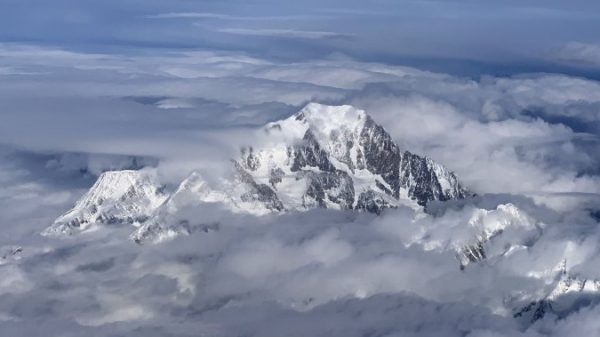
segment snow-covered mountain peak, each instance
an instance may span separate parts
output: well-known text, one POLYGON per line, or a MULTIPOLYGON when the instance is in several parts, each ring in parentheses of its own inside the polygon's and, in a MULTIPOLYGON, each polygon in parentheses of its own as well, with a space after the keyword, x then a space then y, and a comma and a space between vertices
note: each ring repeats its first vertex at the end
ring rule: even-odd
POLYGON ((536 222, 525 213, 514 205, 510 203, 498 205, 495 210, 478 209, 469 220, 469 224, 481 231, 488 238, 510 227, 516 227, 533 228, 536 222))
POLYGON ((309 103, 302 109, 288 118, 267 124, 265 128, 269 133, 278 133, 294 140, 299 140, 303 138, 308 130, 317 137, 320 143, 324 144, 328 142, 330 138, 335 138, 337 133, 360 132, 368 116, 365 111, 353 107, 349 105, 336 106, 332 106, 315 103, 309 103))
POLYGON ((374 121, 366 112, 348 105, 332 106, 310 103, 297 113, 281 121, 270 123, 265 127, 267 141, 242 149, 241 156, 237 161, 240 169, 255 182, 264 186, 264 191, 271 189, 287 209, 305 209, 317 206, 331 208, 358 209, 379 213, 385 208, 407 205, 414 208, 419 208, 432 200, 460 199, 469 195, 468 191, 462 187, 453 173, 427 157, 422 157, 400 149, 388 132, 374 121))
POLYGON ((100 223, 106 224, 143 222, 168 198, 158 180, 156 171, 149 169, 144 170, 131 170, 111 171, 102 173, 92 187, 76 204, 73 209, 57 219, 43 234, 50 235, 63 233, 70 234, 74 232, 89 229, 92 225, 100 223))
POLYGON ((313 129, 318 132, 329 135, 332 131, 341 129, 358 130, 362 127, 367 116, 366 112, 349 105, 336 106, 332 106, 315 103, 309 103, 301 110, 290 118, 307 123, 313 129))
POLYGON ((109 171, 102 173, 90 191, 82 201, 86 203, 97 202, 98 200, 113 197, 116 195, 125 195, 131 188, 135 189, 139 188, 145 190, 151 185, 154 185, 156 181, 156 175, 154 171, 148 170, 143 171, 131 170, 121 170, 119 171, 109 171))
POLYGON ((538 227, 543 225, 520 209, 511 203, 497 205, 496 209, 487 210, 485 209, 475 209, 468 221, 468 226, 463 228, 457 232, 469 233, 467 236, 463 236, 453 244, 458 253, 458 257, 462 268, 471 263, 481 261, 486 259, 509 255, 515 251, 523 248, 525 243, 537 235, 538 231, 538 227))

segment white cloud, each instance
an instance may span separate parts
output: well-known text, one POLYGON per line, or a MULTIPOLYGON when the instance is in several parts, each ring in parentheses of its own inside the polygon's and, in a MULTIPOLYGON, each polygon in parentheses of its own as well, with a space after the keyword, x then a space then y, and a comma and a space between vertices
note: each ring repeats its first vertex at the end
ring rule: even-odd
POLYGON ((339 58, 302 63, 278 63, 241 54, 206 51, 131 57, 85 54, 28 46, 5 45, 0 54, 5 55, 8 66, 35 72, 39 75, 16 76, 10 84, 0 85, 0 96, 4 97, 5 109, 0 114, 0 141, 39 150, 62 150, 104 153, 133 154, 189 161, 192 153, 208 162, 234 155, 238 145, 248 139, 236 132, 227 132, 222 128, 234 125, 259 125, 293 112, 308 101, 354 104, 367 110, 404 148, 433 157, 458 173, 460 178, 478 192, 519 193, 533 194, 575 192, 594 193, 600 185, 596 176, 581 172, 591 172, 600 164, 593 153, 597 147, 597 135, 584 134, 576 129, 585 126, 587 132, 600 129, 596 105, 600 105, 600 85, 594 81, 559 75, 520 76, 509 78, 486 78, 476 81, 404 67, 365 63, 339 58), (30 119, 47 120, 44 124, 30 124, 30 119), (199 149, 198 143, 213 144, 199 149), (30 100, 31 91, 39 98, 30 100))
POLYGON ((583 65, 589 65, 596 66, 600 65, 600 45, 596 44, 577 42, 569 42, 554 52, 552 56, 557 60, 572 63, 583 65))
POLYGON ((550 291, 555 284, 553 269, 567 257, 569 273, 598 280, 597 223, 588 213, 599 206, 598 135, 593 126, 598 124, 599 83, 560 75, 524 76, 471 80, 404 67, 358 62, 340 57, 301 63, 274 62, 242 54, 206 51, 130 56, 84 54, 33 47, 5 46, 1 52, 8 67, 28 74, 11 73, 11 83, 0 84, 0 142, 16 145, 9 152, 0 147, 0 245, 23 244, 23 259, 2 266, 8 286, 25 285, 14 292, 0 291, 0 331, 7 334, 58 335, 66 331, 102 335, 187 336, 191 330, 215 336, 245 335, 278 336, 292 331, 313 336, 398 335, 539 336, 597 334, 595 298, 583 298, 593 304, 559 321, 550 315, 534 325, 520 326, 510 310, 550 291), (410 209, 391 210, 382 216, 315 210, 302 214, 256 217, 235 215, 211 206, 190 210, 186 215, 199 221, 218 222, 218 230, 197 233, 158 245, 138 247, 126 239, 133 228, 114 226, 74 238, 54 240, 35 235, 69 206, 91 181, 77 172, 92 174, 133 164, 132 156, 158 167, 165 182, 175 183, 198 165, 219 173, 240 147, 254 137, 257 126, 287 116, 311 99, 327 103, 350 103, 365 109, 406 149, 430 156, 458 173, 459 178, 481 195, 469 204, 454 203, 437 205, 435 215, 417 219, 410 209), (455 249, 476 235, 478 228, 466 226, 479 208, 493 209, 510 200, 536 221, 534 226, 510 227, 488 245, 490 259, 460 271, 455 249), (581 131, 580 122, 590 127, 581 131))
POLYGON ((224 28, 217 31, 219 32, 240 35, 256 36, 275 37, 295 38, 312 39, 322 39, 345 38, 351 38, 352 35, 326 31, 309 31, 305 30, 283 29, 260 29, 238 28, 224 28))
POLYGON ((235 16, 223 14, 203 12, 179 12, 175 13, 164 13, 153 15, 149 15, 145 18, 156 19, 175 19, 179 18, 186 19, 236 19, 241 18, 235 16))
POLYGON ((213 19, 220 20, 243 21, 277 21, 298 20, 313 19, 317 17, 324 18, 326 17, 322 15, 317 16, 311 15, 290 15, 268 16, 256 15, 258 16, 247 16, 226 14, 207 12, 172 12, 168 13, 163 13, 145 16, 145 18, 152 19, 213 19))
MULTIPOLYGON (((98 335, 111 335, 118 329, 128 335, 144 335, 146 326, 156 327, 158 334, 185 335, 194 328, 219 336, 240 335, 275 336, 285 329, 302 334, 338 336, 361 335, 365 332, 420 336, 424 333, 448 335, 458 334, 456 320, 461 320, 460 330, 511 336, 520 333, 542 336, 551 335, 539 325, 554 326, 551 331, 562 331, 565 321, 555 321, 551 316, 525 330, 512 319, 511 305, 515 305, 551 290, 553 274, 543 275, 567 256, 570 270, 579 270, 590 263, 596 263, 597 250, 593 244, 599 234, 595 229, 587 233, 588 241, 582 244, 574 243, 578 234, 565 232, 562 224, 547 224, 531 242, 529 230, 510 226, 488 247, 488 261, 460 271, 452 242, 472 234, 462 224, 477 211, 472 207, 449 212, 437 218, 424 218, 414 223, 413 214, 406 210, 391 211, 378 218, 362 214, 354 215, 334 211, 316 210, 302 214, 260 217, 234 215, 206 207, 196 210, 199 217, 221 219, 218 231, 201 232, 159 245, 139 247, 126 239, 127 228, 107 228, 66 240, 36 239, 23 247, 25 256, 19 261, 18 284, 30 284, 0 301, 0 313, 16 324, 27 324, 32 318, 66 323, 43 331, 53 333, 67 329, 73 321, 94 327, 98 335), (506 244, 517 244, 520 240, 531 247, 503 258, 491 252, 504 251, 506 244), (450 242, 425 247, 407 242, 416 237, 433 242, 450 238, 450 242)), ((9 325, 0 324, 0 331, 7 331, 9 325)))

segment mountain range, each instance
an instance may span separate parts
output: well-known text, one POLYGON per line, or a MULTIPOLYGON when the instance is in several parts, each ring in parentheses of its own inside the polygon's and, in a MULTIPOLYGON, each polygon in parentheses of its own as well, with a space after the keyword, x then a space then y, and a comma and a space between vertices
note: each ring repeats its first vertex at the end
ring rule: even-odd
POLYGON ((171 194, 161 185, 154 169, 111 171, 102 173, 95 184, 76 204, 74 208, 56 220, 43 234, 71 234, 104 225, 119 224, 135 224, 138 228, 132 237, 136 242, 161 240, 188 231, 191 221, 175 224, 165 222, 169 215, 198 203, 218 203, 232 211, 260 215, 274 212, 301 211, 319 207, 343 210, 355 210, 379 214, 387 208, 394 208, 402 205, 420 210, 431 200, 443 201, 466 198, 472 194, 458 180, 454 173, 430 159, 401 149, 383 127, 379 125, 365 112, 350 106, 329 106, 313 103, 286 119, 265 125, 262 129, 262 144, 243 147, 238 157, 231 160, 233 174, 222 178, 220 182, 211 186, 198 171, 193 171, 171 194))
MULTIPOLYGON (((130 239, 139 244, 157 243, 200 230, 205 231, 218 230, 218 223, 206 222, 198 216, 187 216, 184 211, 212 204, 231 212, 258 216, 323 208, 381 214, 390 208, 407 207, 425 216, 425 206, 432 201, 444 201, 468 198, 475 195, 461 184, 454 173, 429 158, 401 149, 388 132, 364 111, 350 106, 330 106, 311 103, 295 114, 285 119, 267 124, 260 129, 257 139, 241 149, 238 156, 231 159, 231 174, 225 174, 217 181, 207 181, 199 171, 194 171, 171 192, 161 184, 156 169, 125 170, 104 172, 86 194, 68 211, 41 233, 46 236, 72 235, 104 226, 132 225, 134 229, 130 239)), ((471 264, 501 259, 524 249, 534 241, 543 225, 512 204, 503 204, 492 210, 476 209, 463 226, 470 235, 447 242, 436 241, 433 235, 425 235, 414 243, 427 249, 453 250, 462 270, 471 264), (530 242, 505 242, 501 236, 508 231, 521 231, 530 242)), ((548 312, 571 304, 565 304, 566 295, 572 302, 580 294, 600 292, 600 282, 578 278, 568 273, 565 262, 547 273, 548 282, 555 285, 550 292, 506 300, 507 304, 514 309, 514 316, 529 321, 538 319, 548 312)))

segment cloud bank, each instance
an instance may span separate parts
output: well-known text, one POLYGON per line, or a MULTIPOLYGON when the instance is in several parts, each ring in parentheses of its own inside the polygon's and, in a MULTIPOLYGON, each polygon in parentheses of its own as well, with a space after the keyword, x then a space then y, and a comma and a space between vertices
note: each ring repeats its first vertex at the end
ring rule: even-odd
POLYGON ((283 63, 254 58, 246 55, 205 51, 134 57, 114 55, 84 54, 51 49, 7 45, 0 54, 5 55, 7 66, 27 74, 6 74, 0 93, 3 99, 0 142, 35 151, 62 151, 143 156, 184 161, 193 159, 199 161, 225 160, 234 156, 256 127, 291 114, 310 101, 332 104, 349 103, 367 111, 390 132, 397 142, 407 149, 430 156, 453 170, 478 193, 540 194, 539 198, 568 193, 595 194, 598 189, 598 134, 600 127, 596 108, 600 105, 600 85, 594 81, 560 75, 526 75, 504 78, 485 77, 474 80, 409 68, 335 58, 303 63, 283 63), (32 91, 38 93, 35 100, 30 99, 32 91))
POLYGON ((92 53, 6 43, 0 51, 5 69, 0 75, 0 217, 1 233, 0 332, 17 336, 75 335, 182 336, 279 336, 283 334, 321 336, 574 336, 597 333, 597 296, 585 293, 573 299, 576 305, 565 305, 571 298, 556 299, 552 312, 535 322, 513 317, 515 310, 552 293, 563 270, 579 280, 599 281, 597 256, 599 196, 598 150, 600 85, 594 80, 555 74, 536 74, 474 79, 386 64, 365 62, 338 55, 302 62, 280 61, 239 52, 201 50, 129 55, 92 53), (451 169, 480 196, 470 201, 431 204, 430 215, 419 215, 408 209, 389 210, 379 217, 366 214, 318 210, 302 213, 257 217, 232 214, 212 204, 188 210, 186 216, 217 230, 201 231, 158 245, 137 246, 128 239, 132 226, 111 226, 75 237, 54 240, 37 235, 74 202, 103 170, 154 166, 169 189, 195 168, 217 172, 252 138, 261 125, 290 115, 310 101, 332 104, 352 104, 369 112, 405 149, 427 155, 451 169), (512 203, 522 211, 525 225, 510 226, 486 245, 488 260, 461 268, 455 253, 475 236, 479 228, 496 219, 499 205, 512 203))

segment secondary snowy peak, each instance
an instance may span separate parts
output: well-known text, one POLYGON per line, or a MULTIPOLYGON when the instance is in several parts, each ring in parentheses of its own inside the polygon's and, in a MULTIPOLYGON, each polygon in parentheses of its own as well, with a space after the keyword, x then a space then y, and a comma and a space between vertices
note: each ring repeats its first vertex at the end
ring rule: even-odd
POLYGON ((175 213, 183 208, 196 206, 202 202, 208 203, 213 202, 220 202, 225 203, 228 201, 228 197, 225 193, 212 189, 199 172, 194 171, 183 181, 182 181, 177 189, 168 199, 162 208, 163 211, 167 211, 171 213, 175 213))
POLYGON ((565 257, 558 266, 552 270, 546 272, 547 285, 551 287, 549 293, 541 298, 535 299, 525 305, 518 308, 512 316, 526 322, 534 322, 542 318, 549 313, 561 316, 578 308, 583 303, 596 302, 600 293, 600 280, 584 278, 570 273, 567 267, 567 260, 565 257))
POLYGON ((143 222, 168 198, 157 181, 156 172, 152 170, 124 170, 122 171, 111 171, 102 173, 92 187, 76 204, 70 211, 60 217, 48 228, 41 234, 45 235, 62 234, 70 234, 74 232, 87 230, 96 224, 113 224, 143 222))
POLYGON ((461 268, 463 268, 470 263, 479 262, 487 258, 494 257, 503 256, 520 247, 523 247, 523 242, 513 242, 503 240, 502 233, 509 231, 520 231, 522 234, 515 236, 529 238, 533 235, 526 233, 532 233, 537 232, 537 221, 512 204, 500 204, 494 210, 476 209, 468 221, 468 228, 474 235, 465 242, 459 241, 457 244, 457 250, 461 268))
POLYGON ((438 216, 452 220, 441 219, 435 222, 433 217, 416 218, 414 223, 418 228, 419 235, 411 236, 409 240, 403 241, 406 246, 415 245, 422 246, 424 250, 429 251, 450 252, 454 253, 459 262, 459 268, 464 269, 467 265, 485 260, 492 260, 508 256, 531 245, 540 236, 540 230, 544 225, 513 204, 508 203, 499 205, 491 209, 484 209, 468 206, 456 213, 456 210, 447 210, 447 214, 438 216))
MULTIPOLYGON (((245 213, 257 215, 261 215, 276 211, 284 210, 281 203, 269 187, 257 184, 246 172, 237 170, 232 180, 224 179, 217 183, 216 187, 209 184, 198 171, 192 172, 179 186, 176 190, 156 211, 150 218, 146 221, 131 235, 131 239, 138 243, 151 242, 160 242, 174 237, 180 234, 189 234, 195 230, 200 229, 205 231, 212 228, 214 224, 207 224, 202 221, 202 217, 185 215, 191 210, 197 209, 203 205, 215 204, 234 213, 245 213)), ((240 169, 234 165, 236 169, 240 169)))

